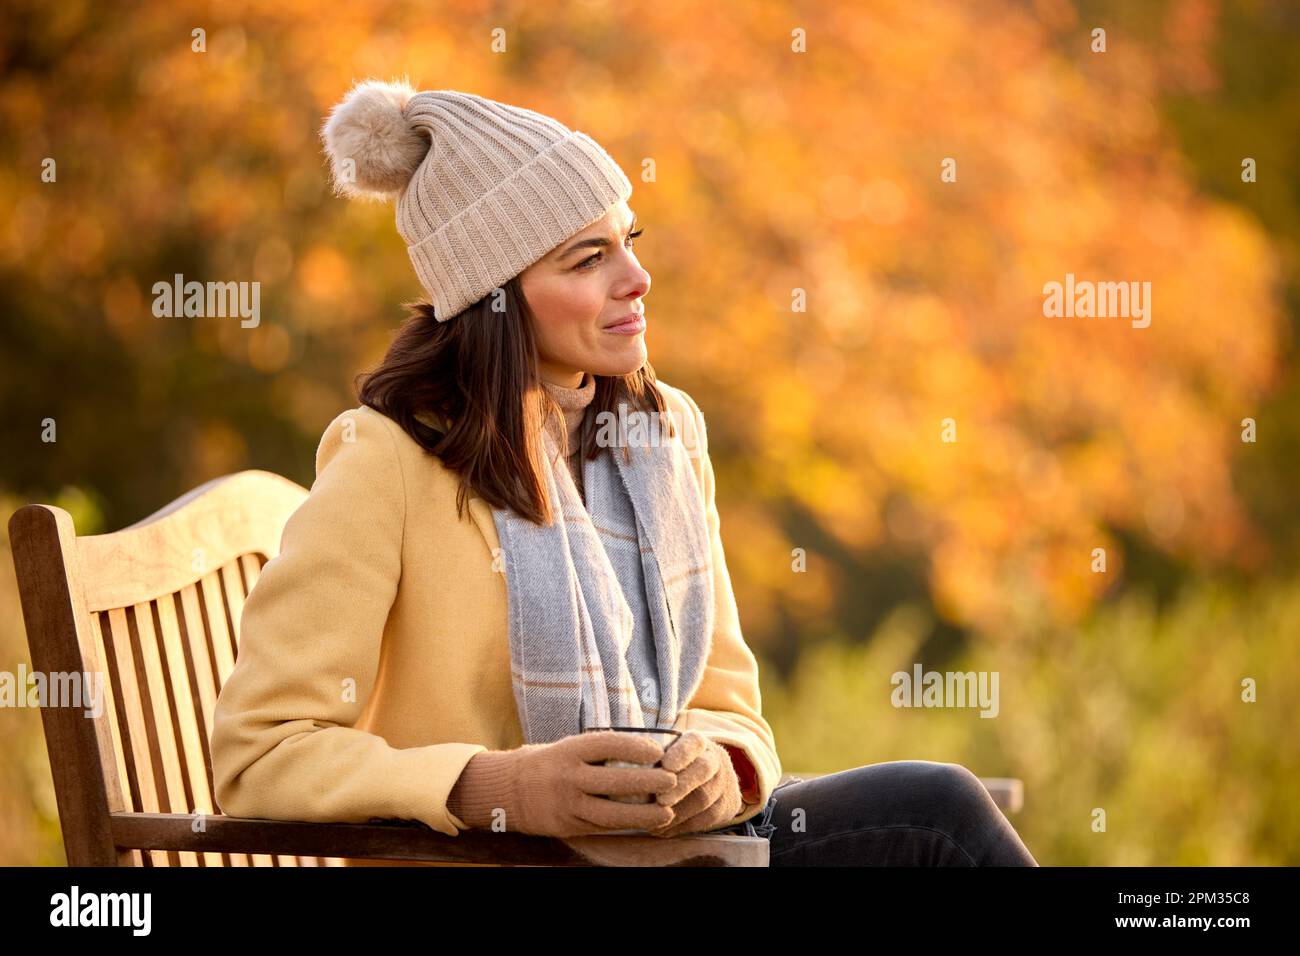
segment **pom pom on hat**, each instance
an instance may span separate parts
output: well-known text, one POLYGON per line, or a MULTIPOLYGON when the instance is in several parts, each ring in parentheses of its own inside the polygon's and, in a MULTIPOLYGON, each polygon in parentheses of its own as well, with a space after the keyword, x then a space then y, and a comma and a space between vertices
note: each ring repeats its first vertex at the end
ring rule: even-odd
POLYGON ((358 82, 331 111, 320 132, 330 162, 333 187, 336 194, 350 198, 386 200, 398 194, 410 181, 432 146, 428 134, 408 121, 404 108, 416 91, 405 81, 386 82, 371 79, 358 82))

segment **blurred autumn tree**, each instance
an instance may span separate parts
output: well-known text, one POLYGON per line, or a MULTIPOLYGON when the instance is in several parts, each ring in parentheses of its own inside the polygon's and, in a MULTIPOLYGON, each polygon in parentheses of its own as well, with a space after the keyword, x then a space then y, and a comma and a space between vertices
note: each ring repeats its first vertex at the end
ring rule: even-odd
MULTIPOLYGON (((523 5, 445 4, 435 18, 408 4, 359 4, 326 16, 301 3, 176 4, 131 18, 98 4, 13 6, 0 108, 10 130, 0 188, 8 225, 0 249, 4 295, 6 483, 29 494, 74 478, 101 494, 109 526, 130 522, 212 475, 255 464, 309 480, 310 451, 323 423, 350 401, 350 375, 377 357, 416 287, 387 207, 350 205, 327 194, 315 128, 354 76, 407 74, 421 86, 458 86, 546 111, 597 135, 634 175, 634 204, 649 227, 641 251, 654 277, 648 345, 665 378, 697 393, 711 422, 751 628, 771 633, 778 613, 826 630, 874 555, 894 588, 926 582, 944 619, 996 635, 1045 621, 1075 621, 1123 571, 1122 534, 1193 564, 1261 568, 1270 556, 1230 480, 1242 417, 1257 415, 1279 368, 1278 262, 1263 230, 1234 205, 1200 194, 1156 108, 1163 62, 1202 52, 1207 32, 1188 29, 1161 55, 1117 32, 1104 55, 1090 52, 1086 27, 1066 4, 915 5, 900 1, 811 12, 772 2, 748 6, 744 18, 688 4, 583 4, 566 18, 523 5), (1139 331, 1120 320, 1044 319, 1041 286, 1066 275, 1152 282, 1153 324, 1139 331), (149 289, 177 272, 192 280, 260 280, 264 321, 252 330, 231 319, 155 319, 149 289), (822 556, 802 575, 789 574, 790 551, 801 546, 822 556), (36 438, 47 415, 59 424, 57 446, 36 438), (1091 573, 1091 550, 1108 548, 1108 574, 1091 573), (58 162, 57 183, 40 182, 43 158, 58 162), (940 181, 943 158, 956 159, 957 182, 940 181), (192 29, 206 30, 206 53, 191 50, 192 29), (941 422, 951 418, 959 440, 941 442, 941 422), (492 52, 493 28, 504 29, 505 52, 492 52)), ((1222 192, 1245 192, 1234 162, 1221 169, 1222 192)))
POLYGON ((558 9, 518 2, 358 3, 327 9, 300 1, 165 4, 131 17, 105 4, 12 1, 0 43, 0 120, 11 133, 0 145, 1 486, 22 500, 48 500, 65 484, 86 489, 111 528, 130 523, 212 476, 252 466, 278 471, 310 486, 314 448, 325 423, 353 401, 350 378, 381 355, 405 302, 420 293, 388 208, 331 198, 316 133, 325 112, 357 77, 406 75, 420 88, 456 87, 542 111, 598 138, 629 173, 644 234, 637 251, 656 283, 647 300, 650 355, 662 378, 693 393, 708 418, 728 557, 749 641, 788 670, 822 637, 862 641, 899 605, 932 606, 932 636, 1024 651, 1035 636, 1078 626, 1127 583, 1160 586, 1210 572, 1252 578, 1295 561, 1294 475, 1300 456, 1300 405, 1291 347, 1296 293, 1297 175, 1296 17, 1285 2, 1069 3, 1064 0, 805 5, 764 0, 732 10, 670 0, 647 5, 594 0, 558 9), (1043 283, 1077 278, 1152 283, 1152 323, 1043 317, 1043 283), (154 318, 150 287, 178 273, 200 281, 261 281, 263 320, 154 318), (1245 417, 1258 419, 1260 444, 1241 443, 1245 417), (1241 182, 1242 158, 1258 159, 1259 183, 1241 182), (1091 572, 1093 548, 1107 549, 1107 574, 1091 572), (44 418, 57 421, 58 443, 39 441, 44 418), (1090 50, 1093 27, 1107 28, 1106 52, 1090 50), (57 161, 57 183, 40 181, 45 158, 57 161), (956 160, 956 182, 940 180, 944 158, 956 160), (790 571, 797 548, 808 552, 806 573, 790 571), (194 29, 206 30, 206 53, 191 50, 194 29), (955 422, 957 442, 941 441, 944 420, 955 422))

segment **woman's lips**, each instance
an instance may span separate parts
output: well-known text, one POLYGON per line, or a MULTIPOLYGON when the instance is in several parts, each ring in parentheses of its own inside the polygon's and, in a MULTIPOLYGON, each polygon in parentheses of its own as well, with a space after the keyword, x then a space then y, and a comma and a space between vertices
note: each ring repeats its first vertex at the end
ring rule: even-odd
POLYGON ((633 335, 638 334, 644 331, 646 327, 644 314, 634 316, 619 324, 611 326, 605 328, 604 331, 614 334, 625 335, 633 335))

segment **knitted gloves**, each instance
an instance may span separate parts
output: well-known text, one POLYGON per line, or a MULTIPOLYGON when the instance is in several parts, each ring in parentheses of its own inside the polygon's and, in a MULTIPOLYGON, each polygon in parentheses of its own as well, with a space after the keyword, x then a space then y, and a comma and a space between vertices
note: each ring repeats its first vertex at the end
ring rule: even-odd
POLYGON ((740 785, 730 756, 723 746, 695 731, 687 731, 665 750, 660 766, 676 774, 676 785, 656 798, 658 803, 673 809, 673 819, 662 827, 649 830, 651 835, 669 837, 688 832, 703 832, 727 823, 741 811, 743 803, 740 785))
POLYGON ((673 773, 657 767, 632 768, 602 766, 607 758, 649 765, 661 759, 665 752, 661 744, 650 738, 614 731, 600 731, 572 735, 550 743, 525 745, 512 750, 478 752, 470 759, 448 797, 447 809, 471 828, 489 828, 500 819, 509 831, 558 837, 568 837, 625 829, 649 830, 673 823, 673 809, 657 802, 636 804, 610 800, 598 795, 662 794, 673 789, 679 778, 673 773))

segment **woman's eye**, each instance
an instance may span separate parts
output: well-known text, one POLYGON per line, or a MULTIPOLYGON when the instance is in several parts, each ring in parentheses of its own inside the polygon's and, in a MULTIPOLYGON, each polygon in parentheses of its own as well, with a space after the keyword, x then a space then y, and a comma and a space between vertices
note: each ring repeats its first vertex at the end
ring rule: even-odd
MULTIPOLYGON (((577 265, 574 269, 583 270, 589 270, 594 267, 602 257, 602 253, 596 253, 577 265)), ((624 243, 630 247, 634 246, 634 240, 640 236, 643 232, 645 228, 641 228, 630 233, 624 243)))

